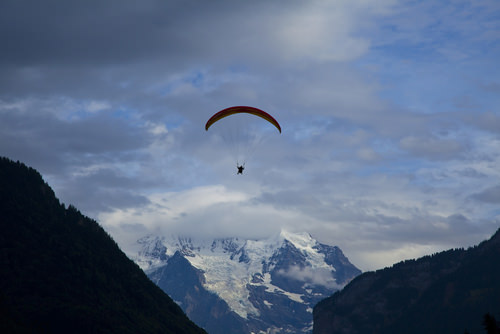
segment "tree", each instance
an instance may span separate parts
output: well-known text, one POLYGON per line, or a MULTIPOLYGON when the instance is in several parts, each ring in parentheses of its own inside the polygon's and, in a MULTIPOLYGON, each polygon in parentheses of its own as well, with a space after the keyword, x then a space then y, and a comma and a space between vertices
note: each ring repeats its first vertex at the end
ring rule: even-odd
POLYGON ((486 314, 485 315, 483 321, 483 325, 488 334, 500 334, 500 329, 495 317, 488 313, 486 314))

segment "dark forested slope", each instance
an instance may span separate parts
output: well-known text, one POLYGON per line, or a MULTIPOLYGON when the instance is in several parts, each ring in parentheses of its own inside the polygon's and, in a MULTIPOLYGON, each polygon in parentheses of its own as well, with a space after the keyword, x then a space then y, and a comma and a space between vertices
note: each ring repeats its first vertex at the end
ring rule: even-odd
POLYGON ((498 319, 500 314, 500 229, 491 239, 466 250, 461 249, 451 250, 418 259, 399 263, 390 268, 362 274, 349 283, 343 290, 317 304, 314 310, 314 334, 335 333, 428 333, 483 333, 482 322, 485 315, 490 314, 498 319))
POLYGON ((188 319, 182 311, 170 298, 148 279, 138 266, 128 259, 106 232, 94 221, 84 216, 73 206, 67 208, 56 198, 53 191, 43 180, 40 174, 33 169, 0 157, 0 333, 206 333, 188 319))

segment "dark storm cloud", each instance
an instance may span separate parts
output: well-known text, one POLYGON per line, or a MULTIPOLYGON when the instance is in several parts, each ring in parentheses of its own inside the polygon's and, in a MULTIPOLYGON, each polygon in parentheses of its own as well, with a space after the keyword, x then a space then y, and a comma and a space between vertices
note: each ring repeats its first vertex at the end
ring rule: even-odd
MULTIPOLYGON (((168 76, 192 71, 198 67, 240 66, 251 58, 268 60, 281 54, 273 38, 262 34, 269 28, 269 14, 263 16, 260 8, 264 2, 205 1, 155 0, 133 1, 64 1, 60 0, 38 1, 7 1, 0 2, 0 44, 2 48, 0 55, 0 98, 14 99, 20 96, 69 95, 80 98, 109 98, 130 100, 132 95, 160 87, 160 94, 164 93, 162 85, 168 76), (263 17, 265 22, 261 25, 255 24, 263 17), (260 43, 259 49, 254 47, 254 43, 260 43), (234 14, 243 10, 244 15, 234 14)), ((277 11, 279 7, 267 4, 267 10, 277 11)))
POLYGON ((34 66, 41 65, 64 66, 73 64, 86 65, 115 64, 126 62, 136 58, 156 56, 150 49, 175 51, 173 41, 167 38, 162 40, 165 35, 161 33, 175 19, 169 4, 176 3, 169 1, 66 1, 50 0, 48 1, 3 1, 0 5, 0 39, 4 47, 0 59, 2 65, 17 66, 34 66))
POLYGON ((63 120, 48 112, 32 110, 27 113, 16 108, 0 110, 0 150, 1 154, 26 162, 49 173, 62 172, 73 166, 84 167, 97 163, 112 162, 109 160, 125 161, 137 158, 133 152, 148 145, 151 141, 150 135, 145 129, 106 113, 102 113, 95 115, 86 115, 85 119, 73 120, 63 120))
MULTIPOLYGON (((69 204, 78 203, 78 207, 84 212, 94 217, 99 213, 117 209, 126 208, 130 206, 140 206, 148 204, 149 200, 144 195, 136 194, 130 190, 140 186, 145 187, 148 182, 140 178, 121 175, 118 169, 105 168, 83 175, 75 175, 68 179, 58 190, 58 194, 69 204)), ((153 186, 150 182, 149 186, 153 186)))
POLYGON ((104 90, 107 98, 122 93, 119 86, 140 80, 145 76, 135 67, 141 64, 150 70, 145 70, 146 74, 151 72, 151 67, 148 63, 165 58, 174 59, 182 52, 175 37, 172 33, 176 28, 169 25, 180 19, 171 7, 177 2, 165 1, 66 1, 51 0, 47 1, 1 1, 0 6, 0 44, 2 48, 0 55, 0 70, 2 74, 0 80, 1 96, 13 98, 22 94, 28 95, 61 94, 69 93, 74 96, 95 97, 100 96, 104 90))
MULTIPOLYGON (((61 0, 35 1, 23 1, 7 0, 0 3, 0 40, 4 50, 0 56, 0 65, 25 67, 41 65, 64 66, 77 64, 82 66, 101 65, 109 64, 114 65, 139 61, 164 60, 166 56, 170 61, 175 59, 185 61, 203 57, 202 50, 205 56, 217 54, 222 57, 225 53, 217 51, 243 43, 237 33, 252 18, 262 14, 259 10, 262 1, 255 1, 251 3, 228 1, 217 1, 213 2, 172 0, 168 1, 154 0, 133 1, 129 0, 94 1, 65 1, 61 0), (245 10, 245 15, 235 16, 234 11, 245 10), (240 27, 234 27, 234 22, 239 22, 240 27)), ((267 9, 275 10, 279 8, 273 5, 267 5, 267 9)), ((247 32, 251 36, 259 30, 253 30, 247 32)), ((293 6, 294 1, 288 4, 293 6)))
POLYGON ((496 185, 496 186, 489 187, 478 193, 472 195, 471 197, 474 199, 484 202, 492 204, 500 204, 500 185, 496 185))

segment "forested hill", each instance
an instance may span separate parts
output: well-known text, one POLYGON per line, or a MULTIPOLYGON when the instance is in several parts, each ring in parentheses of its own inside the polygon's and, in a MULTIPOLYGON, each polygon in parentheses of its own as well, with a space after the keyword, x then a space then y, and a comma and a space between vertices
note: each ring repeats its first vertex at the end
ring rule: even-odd
MULTIPOLYGON (((490 239, 472 248, 451 250, 418 259, 401 262, 390 268, 362 274, 349 283, 343 290, 317 304, 314 310, 314 334, 333 333, 379 333, 424 333, 431 334, 436 333, 477 334, 484 333, 486 319, 500 319, 500 229, 490 239)), ((498 329, 491 326, 487 333, 497 333, 498 329)))
POLYGON ((0 157, 0 333, 206 333, 187 318, 180 308, 167 295, 148 279, 138 266, 129 260, 107 233, 94 221, 84 216, 73 206, 67 208, 59 202, 51 188, 45 183, 39 173, 21 163, 0 157))

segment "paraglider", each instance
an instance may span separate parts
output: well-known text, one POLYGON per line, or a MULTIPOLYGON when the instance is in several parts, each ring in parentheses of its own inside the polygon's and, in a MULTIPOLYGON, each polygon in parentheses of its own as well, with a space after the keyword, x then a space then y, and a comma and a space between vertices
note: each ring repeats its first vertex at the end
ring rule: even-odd
POLYGON ((222 110, 213 115, 206 123, 205 128, 207 130, 216 122, 228 116, 240 113, 245 113, 252 114, 256 116, 260 117, 266 120, 275 126, 281 134, 281 127, 277 121, 269 114, 257 108, 245 106, 233 106, 235 107, 230 107, 222 110))
POLYGON ((268 113, 258 108, 246 106, 234 106, 221 110, 210 117, 205 126, 206 132, 216 123, 217 130, 226 144, 232 149, 235 160, 236 160, 237 174, 242 174, 245 167, 245 162, 254 151, 258 145, 269 131, 269 127, 266 128, 265 124, 267 123, 278 130, 281 134, 281 127, 275 118, 268 113), (257 123, 257 127, 250 125, 257 123), (263 124, 259 119, 265 121, 263 124), (245 114, 250 117, 245 118, 245 114), (238 161, 242 161, 241 165, 238 161))
POLYGON ((237 174, 243 174, 244 166, 245 165, 238 165, 237 163, 237 170, 238 170, 237 174))

